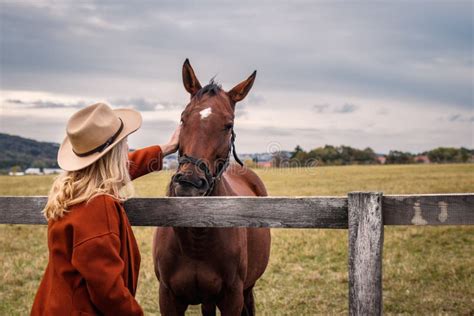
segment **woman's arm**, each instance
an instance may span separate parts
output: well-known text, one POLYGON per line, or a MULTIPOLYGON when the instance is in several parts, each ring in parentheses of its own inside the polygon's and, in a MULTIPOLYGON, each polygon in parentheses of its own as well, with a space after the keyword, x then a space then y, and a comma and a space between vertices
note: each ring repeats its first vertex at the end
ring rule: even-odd
POLYGON ((179 125, 171 137, 168 143, 161 145, 150 146, 145 148, 136 150, 128 154, 128 158, 130 162, 129 168, 129 172, 132 180, 149 173, 154 171, 158 171, 162 169, 163 158, 168 155, 175 152, 178 148, 178 144, 180 131, 181 127, 179 125))
POLYGON ((162 150, 165 157, 166 156, 177 151, 179 147, 179 138, 181 129, 181 125, 179 125, 175 130, 172 135, 168 143, 159 146, 163 149, 162 150))

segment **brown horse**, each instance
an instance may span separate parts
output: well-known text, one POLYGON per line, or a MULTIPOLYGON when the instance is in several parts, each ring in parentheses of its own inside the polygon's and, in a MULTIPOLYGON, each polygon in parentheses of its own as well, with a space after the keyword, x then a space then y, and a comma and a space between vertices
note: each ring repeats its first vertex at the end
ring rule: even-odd
MULTIPOLYGON (((202 315, 215 315, 217 306, 223 315, 254 315, 254 306, 253 287, 266 268, 269 259, 270 245, 270 230, 266 228, 176 228, 167 227, 155 229, 153 252, 156 276, 160 282, 159 295, 160 310, 163 315, 184 315, 188 305, 201 304, 202 315)), ((263 183, 256 174, 240 165, 229 162, 231 153, 238 159, 235 152, 233 127, 235 106, 237 102, 243 100, 251 88, 256 76, 256 72, 228 92, 223 91, 214 81, 202 88, 188 60, 183 64, 183 84, 192 97, 182 114, 182 127, 179 144, 179 168, 173 177, 169 186, 168 196, 267 196, 266 190, 263 183)))

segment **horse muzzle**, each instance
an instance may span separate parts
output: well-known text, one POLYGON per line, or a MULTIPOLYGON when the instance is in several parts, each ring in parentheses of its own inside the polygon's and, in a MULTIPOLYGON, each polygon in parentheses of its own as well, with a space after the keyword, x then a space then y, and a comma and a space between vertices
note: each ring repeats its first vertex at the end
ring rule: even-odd
POLYGON ((193 172, 189 174, 184 172, 178 171, 173 177, 171 185, 171 188, 174 192, 176 196, 200 196, 204 195, 209 188, 209 184, 205 177, 201 177, 193 172))

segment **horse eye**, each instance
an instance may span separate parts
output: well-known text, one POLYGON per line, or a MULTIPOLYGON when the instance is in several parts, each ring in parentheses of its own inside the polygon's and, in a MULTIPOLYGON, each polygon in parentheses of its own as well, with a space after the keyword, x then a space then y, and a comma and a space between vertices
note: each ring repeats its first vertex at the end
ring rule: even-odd
POLYGON ((229 130, 233 128, 233 124, 231 123, 227 124, 225 126, 226 131, 227 130, 229 130))

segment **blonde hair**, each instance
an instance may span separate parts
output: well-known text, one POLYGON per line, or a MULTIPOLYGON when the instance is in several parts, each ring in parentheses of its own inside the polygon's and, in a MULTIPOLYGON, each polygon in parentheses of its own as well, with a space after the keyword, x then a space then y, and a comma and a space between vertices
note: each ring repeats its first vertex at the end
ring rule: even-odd
POLYGON ((134 190, 131 181, 128 169, 129 165, 128 156, 128 145, 125 138, 117 144, 106 154, 91 165, 80 170, 74 171, 66 171, 60 174, 55 180, 49 193, 47 203, 43 211, 43 213, 47 220, 56 220, 62 217, 69 211, 71 206, 84 202, 88 202, 93 198, 99 195, 108 195, 120 201, 124 201, 134 194, 134 190))

